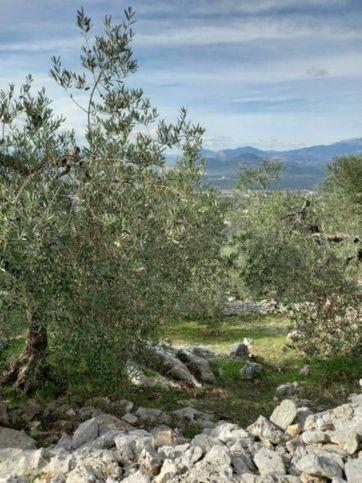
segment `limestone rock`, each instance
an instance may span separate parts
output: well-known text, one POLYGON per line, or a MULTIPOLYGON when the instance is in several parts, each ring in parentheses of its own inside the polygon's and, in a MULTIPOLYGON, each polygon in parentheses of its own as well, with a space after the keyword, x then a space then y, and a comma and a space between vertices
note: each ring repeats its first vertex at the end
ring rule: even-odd
POLYGON ((266 475, 271 473, 274 474, 282 475, 286 474, 285 464, 284 466, 283 458, 276 452, 266 448, 262 448, 254 457, 254 461, 261 475, 266 475))
POLYGON ((80 447, 86 443, 90 442, 96 439, 98 435, 98 423, 95 417, 80 424, 73 436, 72 441, 72 445, 75 449, 80 447))
POLYGON ((304 456, 297 462, 296 467, 300 472, 303 472, 311 476, 323 477, 331 479, 335 477, 342 477, 342 470, 340 466, 331 458, 324 456, 319 456, 315 454, 308 454, 304 456))
POLYGON ((294 382, 295 383, 289 383, 283 384, 277 387, 276 392, 277 397, 282 398, 294 396, 297 392, 298 388, 298 383, 294 382))
POLYGON ((0 477, 6 477, 10 475, 24 476, 36 472, 40 472, 45 468, 48 463, 47 455, 44 449, 32 450, 15 448, 9 448, 5 449, 0 449, 0 477))
POLYGON ((81 465, 79 466, 69 473, 66 479, 66 483, 94 483, 98 480, 95 474, 91 468, 85 465, 81 465))
POLYGON ((274 444, 278 444, 282 442, 284 438, 284 433, 266 418, 260 415, 256 422, 249 426, 247 429, 251 434, 264 440, 269 441, 274 444))
POLYGON ((261 364, 257 363, 254 363, 248 362, 241 368, 240 373, 240 375, 243 379, 252 380, 259 378, 263 373, 264 372, 264 368, 261 364))
POLYGON ((158 409, 144 408, 140 407, 135 413, 139 421, 143 423, 147 426, 152 426, 162 424, 168 424, 170 421, 170 416, 166 413, 158 409))
POLYGON ((176 436, 174 432, 170 429, 171 430, 165 430, 156 432, 154 435, 154 444, 155 448, 158 448, 164 446, 174 446, 176 441, 176 436))
POLYGON ((122 420, 132 425, 134 425, 138 422, 138 418, 133 414, 129 413, 126 413, 123 417, 122 415, 122 420))
POLYGON ((125 465, 131 464, 137 460, 140 454, 145 447, 153 445, 153 437, 147 431, 139 430, 135 430, 128 434, 117 436, 115 439, 115 443, 118 453, 120 461, 125 465))
POLYGON ((235 424, 225 422, 218 425, 210 431, 209 435, 213 438, 216 438, 225 443, 233 443, 241 439, 245 438, 249 438, 250 436, 246 431, 235 424))
POLYGON ((360 442, 360 437, 355 429, 350 427, 344 428, 343 427, 338 430, 336 430, 330 433, 330 438, 332 442, 337 444, 344 450, 349 454, 352 455, 358 450, 360 442))
POLYGON ((160 471, 163 461, 161 457, 153 447, 149 445, 142 450, 138 459, 138 463, 140 468, 142 472, 150 476, 156 476, 160 471))
POLYGON ((324 443, 330 440, 327 434, 322 431, 318 430, 306 430, 302 435, 302 439, 305 444, 310 445, 324 443))
POLYGON ((273 423, 284 431, 292 424, 297 414, 297 406, 295 402, 287 399, 282 401, 280 405, 275 408, 270 418, 273 423))
POLYGON ((348 461, 345 465, 345 471, 348 483, 359 483, 361 482, 362 470, 362 458, 352 460, 348 461))
POLYGON ((131 475, 123 479, 122 478, 122 483, 151 483, 151 479, 150 476, 146 475, 140 470, 138 471, 137 471, 131 475))
POLYGON ((198 356, 191 351, 187 349, 182 349, 177 352, 177 355, 181 361, 185 363, 188 369, 199 379, 204 382, 209 383, 215 383, 215 377, 210 369, 208 360, 202 357, 198 356))
POLYGON ((35 449, 36 447, 35 441, 30 437, 26 435, 24 431, 20 431, 4 427, 0 427, 0 449, 8 448, 29 449, 35 449))
POLYGON ((286 433, 291 437, 293 438, 299 435, 302 431, 301 425, 298 423, 291 425, 286 429, 286 433))

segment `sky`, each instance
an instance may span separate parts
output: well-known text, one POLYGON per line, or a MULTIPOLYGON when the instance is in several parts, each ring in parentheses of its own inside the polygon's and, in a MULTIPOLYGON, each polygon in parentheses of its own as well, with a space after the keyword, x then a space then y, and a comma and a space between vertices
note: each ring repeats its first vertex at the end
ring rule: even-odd
POLYGON ((21 83, 29 72, 34 76, 36 86, 46 86, 56 112, 64 112, 70 124, 80 131, 84 121, 84 115, 48 76, 51 55, 61 56, 65 65, 73 68, 78 66, 81 38, 75 24, 76 10, 83 6, 96 28, 100 28, 105 14, 112 14, 115 21, 122 19, 124 7, 132 6, 136 12, 134 50, 140 69, 130 80, 130 84, 142 88, 167 121, 176 120, 180 106, 186 106, 191 120, 205 127, 204 147, 215 150, 250 145, 264 149, 290 149, 318 144, 328 144, 344 139, 362 137, 362 0, 127 0, 84 0, 78 3, 72 0, 0 0, 0 90, 10 82, 21 83))

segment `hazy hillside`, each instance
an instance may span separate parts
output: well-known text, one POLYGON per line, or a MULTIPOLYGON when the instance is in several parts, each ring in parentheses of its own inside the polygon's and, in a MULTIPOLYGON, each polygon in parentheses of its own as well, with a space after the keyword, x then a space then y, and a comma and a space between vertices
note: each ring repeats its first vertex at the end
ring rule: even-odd
POLYGON ((205 178, 209 181, 220 186, 230 186, 235 180, 238 169, 242 166, 256 166, 262 162, 262 158, 277 159, 283 162, 284 172, 280 185, 286 188, 301 188, 308 189, 312 188, 320 182, 326 175, 326 165, 336 156, 347 154, 355 154, 362 151, 362 138, 356 139, 342 141, 329 145, 321 145, 286 151, 262 150, 248 146, 232 149, 227 149, 219 151, 203 150, 202 153, 206 160, 206 173, 205 178))

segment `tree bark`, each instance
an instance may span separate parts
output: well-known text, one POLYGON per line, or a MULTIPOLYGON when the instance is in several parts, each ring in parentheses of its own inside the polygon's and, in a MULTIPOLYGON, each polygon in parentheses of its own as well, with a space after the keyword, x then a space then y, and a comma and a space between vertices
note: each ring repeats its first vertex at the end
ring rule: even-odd
POLYGON ((49 370, 47 362, 48 342, 46 329, 42 326, 37 329, 33 328, 28 328, 26 348, 23 353, 14 361, 10 370, 5 377, 4 382, 12 385, 19 392, 31 393, 34 389, 40 386, 47 378, 49 374, 49 370))
POLYGON ((2 382, 8 384, 12 384, 15 389, 20 392, 31 393, 45 381, 49 375, 49 367, 47 363, 48 347, 48 340, 46 327, 40 322, 40 318, 32 304, 32 300, 29 293, 27 295, 27 310, 28 326, 26 346, 23 352, 12 364, 10 369, 4 378, 2 382))

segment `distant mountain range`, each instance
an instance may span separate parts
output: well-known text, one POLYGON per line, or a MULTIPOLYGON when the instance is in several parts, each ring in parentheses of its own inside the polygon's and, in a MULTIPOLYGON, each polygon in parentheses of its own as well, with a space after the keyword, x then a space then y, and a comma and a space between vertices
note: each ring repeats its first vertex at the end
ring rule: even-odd
POLYGON ((206 161, 206 167, 205 180, 214 184, 220 187, 229 187, 233 185, 236 179, 236 174, 241 166, 248 167, 256 166, 260 165, 263 159, 281 160, 283 167, 283 174, 279 186, 285 188, 291 188, 312 189, 325 178, 327 173, 326 168, 327 164, 331 162, 334 157, 349 154, 356 154, 362 152, 362 138, 342 141, 329 145, 321 145, 286 151, 262 150, 248 146, 232 149, 227 149, 219 151, 214 151, 205 149, 201 152, 206 161))

